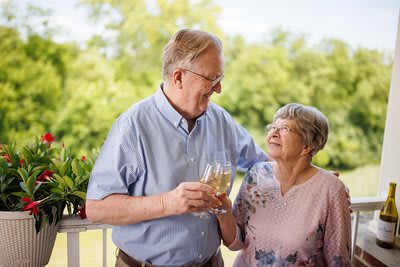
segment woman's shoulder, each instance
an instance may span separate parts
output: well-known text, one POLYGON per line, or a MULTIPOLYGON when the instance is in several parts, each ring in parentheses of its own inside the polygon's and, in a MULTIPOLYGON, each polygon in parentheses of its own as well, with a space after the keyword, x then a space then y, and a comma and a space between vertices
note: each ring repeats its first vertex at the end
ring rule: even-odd
POLYGON ((332 171, 330 171, 320 168, 318 172, 319 177, 318 181, 322 184, 323 184, 325 188, 329 188, 334 190, 335 191, 340 190, 345 188, 345 186, 343 182, 335 175, 334 175, 332 171))

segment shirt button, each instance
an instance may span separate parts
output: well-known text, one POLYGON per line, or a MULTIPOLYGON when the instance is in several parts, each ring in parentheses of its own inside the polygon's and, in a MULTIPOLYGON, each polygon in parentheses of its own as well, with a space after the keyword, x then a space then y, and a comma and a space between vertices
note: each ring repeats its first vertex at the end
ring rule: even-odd
POLYGON ((205 232, 201 232, 201 235, 204 236, 205 234, 205 232))
POLYGON ((200 253, 199 258, 202 258, 202 254, 201 255, 200 253))
POLYGON ((194 162, 196 160, 193 158, 194 157, 190 158, 190 162, 194 162))

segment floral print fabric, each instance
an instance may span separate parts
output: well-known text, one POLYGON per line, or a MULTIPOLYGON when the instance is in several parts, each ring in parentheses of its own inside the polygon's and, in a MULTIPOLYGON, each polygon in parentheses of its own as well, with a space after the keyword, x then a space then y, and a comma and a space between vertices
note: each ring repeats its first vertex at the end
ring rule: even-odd
POLYGON ((255 164, 246 175, 234 204, 234 215, 240 230, 241 238, 237 238, 229 248, 233 250, 244 249, 239 254, 233 266, 253 266, 350 266, 351 218, 343 183, 331 173, 321 169, 311 178, 304 183, 293 187, 283 196, 281 194, 279 181, 274 177, 271 163, 267 162, 255 164))

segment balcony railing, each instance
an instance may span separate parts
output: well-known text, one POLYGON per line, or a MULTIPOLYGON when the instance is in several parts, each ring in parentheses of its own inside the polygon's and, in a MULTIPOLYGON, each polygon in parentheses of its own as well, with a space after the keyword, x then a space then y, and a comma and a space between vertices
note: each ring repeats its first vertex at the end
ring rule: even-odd
MULTIPOLYGON (((79 233, 89 230, 103 230, 103 267, 106 267, 107 230, 107 229, 112 227, 104 224, 92 224, 87 219, 83 220, 77 218, 66 216, 60 221, 60 226, 58 232, 63 233, 67 233, 67 244, 68 266, 71 267, 77 267, 80 265, 79 244, 79 233)), ((385 198, 379 197, 367 197, 363 198, 352 198, 351 207, 353 211, 352 216, 353 216, 352 223, 352 256, 354 255, 356 240, 357 242, 357 235, 360 212, 369 211, 380 210, 384 203, 385 198)))

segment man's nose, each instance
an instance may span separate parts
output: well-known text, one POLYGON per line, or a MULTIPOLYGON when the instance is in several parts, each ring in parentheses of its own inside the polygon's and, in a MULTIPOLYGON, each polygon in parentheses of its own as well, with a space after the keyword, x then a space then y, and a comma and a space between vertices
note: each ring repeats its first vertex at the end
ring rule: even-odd
POLYGON ((218 94, 220 94, 222 90, 222 86, 220 82, 218 82, 212 89, 218 94))

